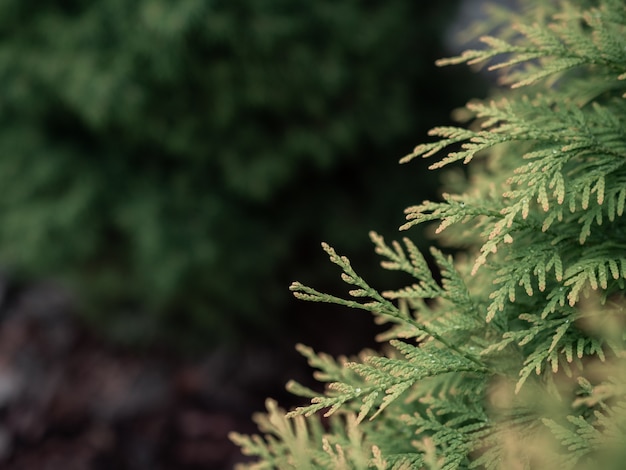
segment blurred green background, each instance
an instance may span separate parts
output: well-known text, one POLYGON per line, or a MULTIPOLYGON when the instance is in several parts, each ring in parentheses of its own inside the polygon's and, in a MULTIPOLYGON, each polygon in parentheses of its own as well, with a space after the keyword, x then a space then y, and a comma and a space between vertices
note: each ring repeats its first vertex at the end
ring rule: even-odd
POLYGON ((375 279, 379 274, 366 233, 372 228, 392 238, 402 222, 404 207, 434 195, 439 182, 418 163, 402 168, 396 161, 424 139, 427 128, 449 121, 449 110, 464 103, 476 84, 466 70, 435 68, 434 60, 449 53, 443 47, 447 26, 456 13, 457 1, 373 0, 2 0, 0 10, 0 265, 19 279, 58 278, 74 289, 81 303, 78 312, 85 321, 114 340, 130 344, 162 343, 187 348, 282 334, 294 327, 289 282, 296 279, 318 286, 336 284, 337 274, 319 249, 319 241, 329 241, 375 279))

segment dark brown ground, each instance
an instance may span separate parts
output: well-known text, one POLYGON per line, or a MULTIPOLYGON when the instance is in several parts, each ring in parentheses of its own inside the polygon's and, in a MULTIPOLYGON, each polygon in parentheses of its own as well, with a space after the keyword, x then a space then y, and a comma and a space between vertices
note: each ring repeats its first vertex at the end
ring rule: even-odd
MULTIPOLYGON (((9 290, 6 282, 0 277, 0 470, 150 470, 229 469, 244 458, 226 436, 232 430, 251 434, 256 430, 250 418, 253 412, 262 410, 265 397, 272 396, 288 407, 290 399, 282 387, 290 377, 306 382, 310 375, 305 362, 293 351, 293 344, 305 338, 287 339, 284 345, 247 346, 234 352, 225 347, 200 354, 192 359, 176 358, 170 354, 152 351, 137 352, 113 347, 86 330, 73 319, 71 297, 52 283, 42 283, 9 290)), ((312 340, 311 346, 334 353, 333 336, 327 328, 303 325, 307 338, 324 338, 323 342, 312 340)), ((332 312, 333 323, 347 321, 332 312)), ((359 341, 352 332, 350 341, 359 341)), ((335 332, 347 331, 336 327, 335 332)))
POLYGON ((4 300, 0 315, 0 469, 20 470, 137 469, 230 469, 241 457, 237 449, 226 439, 229 431, 253 432, 250 415, 261 407, 265 396, 272 393, 284 381, 276 375, 277 351, 252 348, 234 353, 225 349, 208 352, 194 359, 175 359, 168 354, 124 351, 107 344, 78 325, 70 313, 72 303, 69 297, 55 286, 43 283, 25 288, 8 296, 0 295, 4 300))

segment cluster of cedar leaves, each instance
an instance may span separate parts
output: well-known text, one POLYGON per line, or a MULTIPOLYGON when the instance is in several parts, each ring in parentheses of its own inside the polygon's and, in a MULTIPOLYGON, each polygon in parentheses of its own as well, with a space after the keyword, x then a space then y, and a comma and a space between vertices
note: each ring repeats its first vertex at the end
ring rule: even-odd
POLYGON ((432 156, 446 150, 433 169, 458 161, 469 163, 467 179, 453 173, 443 200, 408 208, 405 229, 424 222, 437 221, 442 244, 464 249, 455 260, 436 249, 431 250, 441 278, 433 275, 424 257, 409 239, 389 244, 376 234, 371 237, 385 269, 407 272, 415 283, 392 291, 378 292, 353 270, 348 259, 323 246, 351 289, 347 298, 327 295, 295 282, 291 289, 301 299, 339 304, 368 311, 391 328, 379 338, 387 343, 382 352, 364 351, 359 357, 335 359, 300 346, 326 390, 322 396, 295 383, 288 384, 293 393, 311 398, 311 404, 285 414, 270 400, 267 414, 257 417, 262 436, 233 436, 245 453, 259 458, 247 468, 375 468, 379 469, 534 468, 617 468, 626 456, 626 317, 624 297, 626 286, 626 226, 624 222, 626 187, 626 8, 622 0, 526 2, 520 12, 504 14, 509 22, 495 36, 482 37, 486 47, 440 63, 486 64, 501 73, 502 88, 488 100, 469 103, 464 111, 474 119, 470 127, 437 127, 430 132, 439 140, 418 146, 405 160, 432 156))

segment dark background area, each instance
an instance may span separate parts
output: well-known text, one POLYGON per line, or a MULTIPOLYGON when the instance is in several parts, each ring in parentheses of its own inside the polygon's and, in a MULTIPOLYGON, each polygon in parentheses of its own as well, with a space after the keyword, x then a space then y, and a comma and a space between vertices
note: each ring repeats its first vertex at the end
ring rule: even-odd
MULTIPOLYGON (((254 432, 251 414, 262 409, 265 396, 277 397, 285 407, 294 403, 282 388, 290 377, 308 383, 308 370, 293 348, 298 341, 333 354, 353 354, 372 343, 376 329, 366 314, 293 300, 287 288, 294 279, 324 291, 338 292, 343 283, 318 245, 324 240, 349 257, 358 271, 376 287, 392 287, 395 278, 380 271, 367 235, 370 230, 395 238, 406 206, 437 196, 438 181, 420 161, 401 168, 397 161, 425 138, 428 128, 450 122, 450 110, 481 92, 482 84, 465 69, 436 69, 434 60, 451 54, 449 27, 459 14, 457 1, 365 0, 320 1, 270 0, 143 0, 131 3, 125 0, 5 0, 0 6, 0 260, 3 273, 0 285, 0 467, 10 469, 229 469, 241 457, 225 436, 230 431, 254 432)), ((416 231, 410 234, 419 247, 430 243, 416 231)))

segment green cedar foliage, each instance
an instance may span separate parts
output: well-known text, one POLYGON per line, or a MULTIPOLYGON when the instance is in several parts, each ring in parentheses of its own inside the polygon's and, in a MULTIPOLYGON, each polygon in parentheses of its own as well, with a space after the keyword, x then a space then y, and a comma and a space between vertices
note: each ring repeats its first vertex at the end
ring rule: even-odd
MULTIPOLYGON (((205 344, 245 326, 252 329, 272 322, 284 305, 282 272, 311 236, 352 239, 372 226, 366 218, 389 215, 389 196, 376 197, 365 213, 356 203, 379 174, 393 173, 393 163, 381 160, 355 175, 350 167, 356 159, 365 160, 403 142, 414 130, 430 126, 416 109, 451 95, 449 86, 423 100, 417 92, 442 78, 425 73, 429 50, 454 1, 442 2, 436 8, 410 0, 337 1, 249 0, 3 0, 0 4, 0 264, 29 276, 59 275, 73 283, 98 326, 131 340, 178 333, 188 342, 193 333, 205 344)), ((302 275, 319 280, 314 268, 302 275)))
POLYGON ((402 271, 414 277, 412 285, 380 293, 354 271, 347 259, 325 244, 324 248, 350 288, 347 298, 328 295, 296 282, 291 286, 297 298, 319 302, 329 302, 369 311, 390 329, 379 338, 387 344, 380 353, 365 352, 358 357, 333 359, 300 346, 326 387, 323 395, 293 383, 288 386, 296 394, 311 398, 310 404, 285 413, 268 401, 268 415, 257 417, 262 436, 232 435, 245 454, 259 458, 243 468, 512 469, 562 469, 623 468, 626 445, 626 225, 624 218, 626 194, 626 8, 622 0, 603 0, 586 2, 534 2, 496 37, 484 37, 485 48, 439 62, 482 64, 501 72, 502 87, 490 100, 470 102, 464 113, 474 119, 469 127, 437 127, 430 132, 439 140, 418 146, 403 161, 443 154, 431 167, 436 169, 459 160, 469 164, 466 182, 453 173, 451 188, 438 203, 429 201, 408 209, 404 229, 435 220, 443 244, 465 248, 454 260, 434 248, 431 253, 439 269, 436 277, 411 240, 388 243, 374 233, 372 239, 385 269, 402 271))

